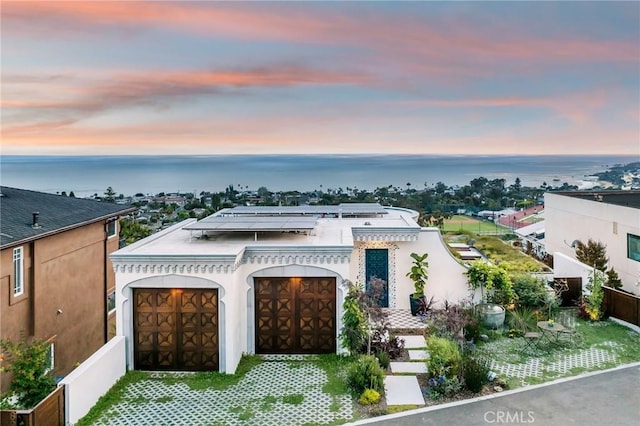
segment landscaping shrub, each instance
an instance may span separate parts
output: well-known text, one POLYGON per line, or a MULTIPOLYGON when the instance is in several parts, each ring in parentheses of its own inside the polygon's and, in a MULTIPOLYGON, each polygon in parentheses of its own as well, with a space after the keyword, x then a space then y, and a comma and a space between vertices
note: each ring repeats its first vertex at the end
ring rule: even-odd
POLYGON ((378 402, 380 398, 380 393, 375 390, 371 389, 365 389, 365 390, 362 394, 359 399, 359 403, 363 405, 370 405, 374 404, 378 402))
POLYGON ((390 363, 390 356, 388 352, 379 352, 375 355, 378 360, 381 367, 385 370, 389 367, 390 363))
POLYGON ((458 393, 462 389, 462 385, 457 377, 447 378, 443 375, 441 375, 436 378, 433 377, 429 379, 429 395, 431 399, 436 400, 440 399, 444 397, 450 397, 458 393))
POLYGON ((512 310, 514 311, 507 311, 506 321, 509 328, 512 329, 521 331, 523 334, 529 331, 534 330, 538 327, 536 324, 538 320, 533 309, 522 307, 512 310))
POLYGON ((549 294, 545 281, 527 274, 519 274, 513 277, 512 286, 517 298, 517 302, 519 306, 529 308, 540 308, 546 305, 549 294))
POLYGON ((461 363, 461 355, 458 345, 453 341, 446 338, 436 336, 432 336, 428 338, 427 346, 430 357, 427 363, 429 377, 438 379, 441 375, 448 379, 455 377, 459 374, 461 363))
POLYGON ((368 338, 367 329, 366 318, 359 302, 359 298, 361 291, 358 285, 350 284, 348 292, 344 299, 343 306, 344 311, 343 318, 343 327, 340 336, 341 342, 343 347, 349 350, 350 354, 357 354, 366 346, 366 342, 368 338))
POLYGON ((604 277, 598 271, 594 271, 592 275, 589 278, 589 282, 586 287, 590 294, 583 296, 584 302, 584 309, 588 315, 588 318, 592 321, 599 321, 602 317, 603 314, 602 309, 602 302, 604 298, 604 291, 602 287, 604 281, 604 277))
POLYGON ((483 299, 490 303, 500 304, 505 306, 511 304, 516 298, 509 273, 502 267, 503 265, 498 266, 490 264, 480 260, 475 260, 466 272, 470 289, 474 291, 480 288, 483 299))
POLYGON ((507 333, 507 336, 510 338, 515 338, 522 337, 526 334, 525 333, 523 330, 519 329, 510 328, 507 333))
POLYGON ((464 344, 463 339, 469 340, 478 338, 480 333, 480 320, 473 309, 472 305, 467 305, 463 303, 459 305, 450 305, 445 301, 444 309, 432 312, 430 323, 425 330, 426 337, 433 335, 440 337, 444 337, 464 344))
POLYGON ((489 369, 487 364, 484 360, 465 355, 463 362, 463 376, 465 387, 473 393, 477 393, 481 391, 483 386, 488 382, 488 375, 489 369))
POLYGON ((347 376, 347 385, 355 394, 360 395, 367 389, 372 389, 382 393, 384 386, 384 380, 385 372, 381 367, 378 361, 374 356, 362 355, 358 359, 349 370, 347 376))
POLYGON ((388 338, 388 326, 384 325, 383 328, 374 330, 372 334, 371 343, 371 351, 376 354, 387 353, 390 359, 396 359, 401 355, 405 344, 404 340, 397 337, 388 338))

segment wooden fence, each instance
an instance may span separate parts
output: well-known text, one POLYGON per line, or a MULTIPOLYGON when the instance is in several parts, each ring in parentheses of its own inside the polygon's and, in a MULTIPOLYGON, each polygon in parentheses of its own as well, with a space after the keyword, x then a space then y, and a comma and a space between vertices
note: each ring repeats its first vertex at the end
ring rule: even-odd
POLYGON ((4 410, 0 411, 0 426, 65 426, 64 387, 57 388, 31 410, 4 410))
POLYGON ((640 296, 635 295, 623 292, 609 287, 603 286, 604 293, 603 308, 606 316, 611 316, 635 325, 640 327, 640 296))

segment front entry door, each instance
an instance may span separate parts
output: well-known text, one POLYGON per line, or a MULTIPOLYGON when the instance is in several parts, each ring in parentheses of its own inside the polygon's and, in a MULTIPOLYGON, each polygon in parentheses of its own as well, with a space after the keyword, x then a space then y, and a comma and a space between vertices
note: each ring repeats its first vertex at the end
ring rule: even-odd
POLYGON ((371 278, 375 277, 384 281, 384 285, 380 290, 380 294, 377 295, 378 300, 381 307, 389 307, 388 286, 388 249, 365 249, 365 256, 366 282, 366 289, 368 293, 372 292, 370 285, 371 278))

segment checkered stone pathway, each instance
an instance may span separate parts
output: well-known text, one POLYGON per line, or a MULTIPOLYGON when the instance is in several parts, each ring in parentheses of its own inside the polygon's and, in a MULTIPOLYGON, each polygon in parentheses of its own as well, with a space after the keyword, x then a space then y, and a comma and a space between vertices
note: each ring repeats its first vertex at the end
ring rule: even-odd
MULTIPOLYGON (((588 349, 582 350, 576 354, 565 355, 554 361, 549 362, 542 358, 531 358, 525 363, 521 364, 501 363, 491 360, 490 365, 490 369, 504 375, 521 379, 525 379, 529 377, 542 377, 544 372, 553 372, 559 374, 565 374, 576 368, 592 368, 617 361, 617 357, 614 353, 602 348, 593 347, 588 349)), ((615 347, 616 342, 603 342, 602 346, 615 347)))
POLYGON ((112 426, 131 425, 183 425, 187 426, 221 424, 228 425, 288 425, 321 424, 351 420, 353 416, 352 400, 346 395, 334 397, 323 392, 322 387, 327 381, 327 376, 320 368, 308 362, 273 360, 256 365, 236 384, 224 390, 204 389, 195 390, 180 382, 165 381, 161 378, 172 373, 153 374, 152 378, 138 382, 127 387, 122 401, 109 409, 95 424, 112 426), (299 404, 290 402, 293 395, 303 395, 299 404))
POLYGON ((384 309, 388 314, 388 319, 390 324, 390 328, 395 329, 423 329, 428 325, 421 320, 419 316, 412 316, 410 310, 398 309, 384 309))

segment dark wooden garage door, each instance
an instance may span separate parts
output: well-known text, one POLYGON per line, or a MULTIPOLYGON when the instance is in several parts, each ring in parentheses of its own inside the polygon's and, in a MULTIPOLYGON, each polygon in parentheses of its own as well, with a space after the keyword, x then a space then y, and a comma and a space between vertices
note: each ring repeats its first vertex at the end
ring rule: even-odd
POLYGON ((133 310, 134 320, 134 361, 135 369, 144 370, 200 371, 211 370, 217 371, 219 367, 218 322, 218 294, 216 289, 134 289, 134 306, 133 310))
POLYGON ((256 311, 255 316, 256 342, 256 352, 263 354, 301 354, 332 353, 336 352, 336 278, 255 278, 256 311))

